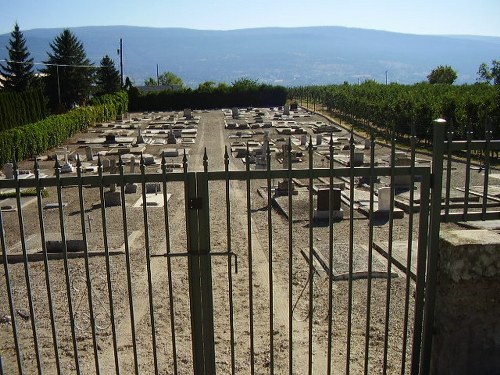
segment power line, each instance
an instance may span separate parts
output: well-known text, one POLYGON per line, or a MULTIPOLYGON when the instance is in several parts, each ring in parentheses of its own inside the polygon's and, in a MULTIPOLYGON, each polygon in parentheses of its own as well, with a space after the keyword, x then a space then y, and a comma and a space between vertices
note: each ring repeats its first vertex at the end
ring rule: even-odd
POLYGON ((53 66, 62 67, 67 67, 86 68, 100 68, 99 66, 89 65, 68 64, 45 63, 43 62, 26 62, 16 61, 4 59, 0 59, 0 62, 15 63, 13 64, 28 65, 30 64, 35 65, 53 66))

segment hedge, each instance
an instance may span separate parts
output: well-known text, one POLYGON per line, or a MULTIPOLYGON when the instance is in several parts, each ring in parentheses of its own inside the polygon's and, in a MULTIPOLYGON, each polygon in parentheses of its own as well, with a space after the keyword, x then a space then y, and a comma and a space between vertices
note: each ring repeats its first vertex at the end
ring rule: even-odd
POLYGON ((4 92, 0 93, 0 131, 1 131, 42 120, 47 115, 42 92, 39 88, 38 90, 28 91, 19 93, 15 92, 4 92))
POLYGON ((121 92, 114 95, 107 95, 103 97, 93 99, 91 103, 95 105, 76 108, 64 114, 58 115, 52 115, 40 121, 22 126, 17 127, 0 132, 0 165, 17 160, 22 160, 36 156, 54 147, 60 146, 69 138, 75 134, 86 130, 88 127, 97 123, 113 119, 117 116, 127 111, 128 105, 128 97, 125 92, 121 92))

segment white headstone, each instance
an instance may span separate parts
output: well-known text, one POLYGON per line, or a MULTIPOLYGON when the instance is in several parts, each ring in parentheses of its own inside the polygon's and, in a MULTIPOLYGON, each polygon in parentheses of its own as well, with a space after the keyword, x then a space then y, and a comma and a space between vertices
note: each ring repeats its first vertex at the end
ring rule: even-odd
POLYGON ((378 210, 381 211, 389 211, 390 209, 390 204, 391 188, 389 187, 382 187, 378 189, 378 210))

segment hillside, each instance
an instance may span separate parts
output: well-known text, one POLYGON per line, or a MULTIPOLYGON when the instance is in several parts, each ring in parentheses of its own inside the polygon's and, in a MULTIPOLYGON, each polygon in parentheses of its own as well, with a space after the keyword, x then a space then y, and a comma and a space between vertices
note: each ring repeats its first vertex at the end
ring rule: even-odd
MULTIPOLYGON (((500 59, 500 38, 469 36, 428 36, 339 27, 267 28, 224 31, 209 31, 173 28, 155 28, 121 26, 81 27, 71 29, 83 43, 89 58, 97 64, 104 54, 110 55, 118 65, 117 50, 119 46, 119 39, 123 37, 124 63, 124 73, 139 85, 148 77, 156 75, 156 65, 159 64, 160 72, 173 71, 189 85, 195 87, 206 80, 230 82, 243 76, 257 79, 261 82, 291 85, 338 83, 346 81, 354 83, 359 80, 374 79, 384 83, 386 70, 390 82, 411 83, 425 80, 428 73, 438 65, 450 65, 459 73, 458 83, 474 83, 479 65, 483 62, 490 64, 492 59, 500 59)), ((37 63, 46 59, 49 44, 63 29, 35 29, 23 31, 29 50, 37 63)), ((11 34, 2 34, 0 38, 0 59, 5 59, 7 55, 6 47, 11 34)))

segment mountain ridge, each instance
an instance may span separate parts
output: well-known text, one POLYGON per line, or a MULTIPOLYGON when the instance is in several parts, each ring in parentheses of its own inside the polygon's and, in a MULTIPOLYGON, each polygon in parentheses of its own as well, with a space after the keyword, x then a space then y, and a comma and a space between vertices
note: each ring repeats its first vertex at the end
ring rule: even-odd
MULTIPOLYGON (((500 58, 500 37, 465 35, 426 35, 398 33, 387 31, 335 26, 288 27, 273 27, 227 30, 200 30, 185 28, 168 28, 129 26, 87 26, 70 28, 83 44, 89 58, 96 66, 106 53, 118 63, 117 49, 123 37, 124 75, 129 77, 139 86, 146 78, 156 76, 156 65, 159 65, 160 72, 171 71, 180 76, 188 86, 195 87, 203 81, 229 82, 242 77, 249 77, 263 83, 290 85, 323 84, 348 82, 353 83, 369 78, 383 83, 387 74, 389 82, 413 83, 425 80, 430 71, 439 65, 451 65, 458 73, 457 83, 474 83, 479 65, 483 62, 490 64, 492 60, 500 58)), ((29 51, 36 62, 41 62, 47 59, 48 44, 65 28, 40 28, 23 31, 29 51)), ((6 59, 9 33, 0 35, 0 59, 6 59)))

